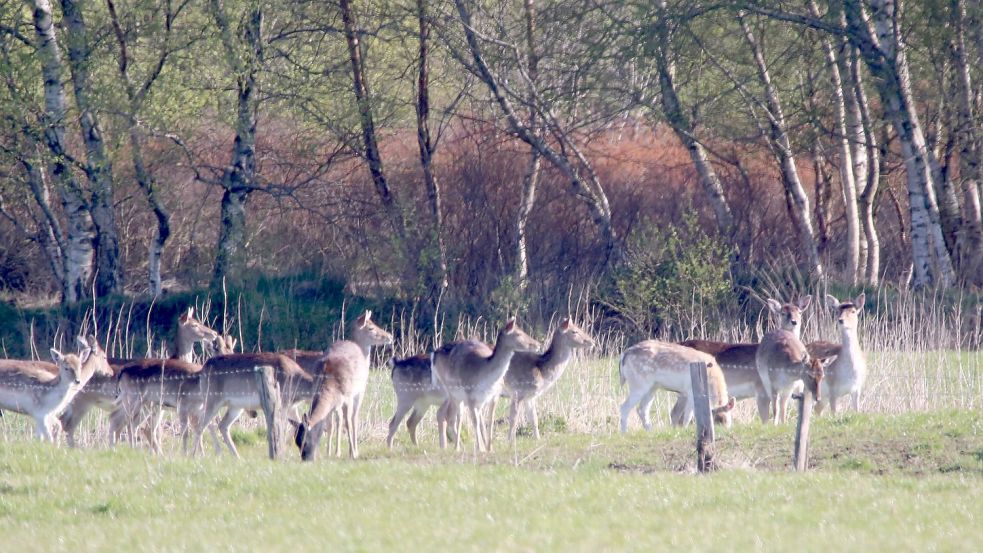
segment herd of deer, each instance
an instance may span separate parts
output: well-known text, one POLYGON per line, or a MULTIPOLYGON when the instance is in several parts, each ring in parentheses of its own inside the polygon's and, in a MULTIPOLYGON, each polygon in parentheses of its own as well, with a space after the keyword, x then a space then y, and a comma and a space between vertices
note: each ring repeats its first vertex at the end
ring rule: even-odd
MULTIPOLYGON (((76 446, 75 434, 84 416, 95 406, 108 412, 111 444, 126 438, 134 445, 141 436, 155 452, 161 452, 160 427, 163 408, 176 410, 186 454, 201 451, 204 430, 209 427, 216 452, 222 451, 218 433, 233 456, 239 455, 229 429, 244 412, 262 409, 257 371, 266 366, 273 369, 281 404, 294 414, 300 403, 310 401, 308 413, 290 419, 295 428, 295 441, 304 460, 313 460, 324 431, 337 438, 337 455, 341 454, 341 425, 347 430, 349 455, 358 457, 358 416, 369 376, 371 347, 392 344, 393 336, 374 323, 368 310, 354 321, 348 339, 337 341, 325 351, 288 350, 276 353, 234 353, 236 341, 207 327, 189 311, 181 313, 170 359, 110 359, 93 336, 77 338, 81 349, 77 355, 51 350, 52 362, 0 359, 0 409, 28 414, 36 420, 36 436, 54 442, 64 429, 70 446, 76 446), (202 366, 193 362, 194 345, 200 342, 209 357, 202 366), (224 415, 213 424, 223 407, 224 415)), ((811 302, 811 295, 785 305, 769 298, 767 307, 781 319, 779 328, 766 333, 759 344, 738 344, 693 340, 676 344, 649 339, 629 347, 620 357, 620 380, 630 389, 620 411, 622 432, 626 431, 631 410, 636 408, 645 429, 651 429, 650 410, 656 389, 665 389, 679 396, 669 415, 672 425, 686 425, 693 417, 694 404, 690 366, 699 362, 707 367, 711 409, 716 421, 729 426, 736 399, 755 398, 762 421, 784 422, 787 400, 797 387, 807 387, 816 397, 818 413, 827 401, 835 415, 838 398, 849 394, 857 411, 867 369, 857 336, 858 316, 864 305, 864 294, 847 303, 827 295, 828 304, 835 312, 841 343, 799 341, 803 314, 811 302)), ((515 440, 520 414, 524 414, 536 440, 539 436, 536 400, 558 381, 576 348, 591 348, 595 344, 588 334, 567 318, 558 326, 546 351, 511 319, 501 329, 493 347, 474 339, 448 343, 432 352, 390 361, 396 408, 388 428, 387 445, 391 448, 404 418, 412 443, 417 444, 416 427, 430 407, 436 407, 440 447, 446 447, 448 434, 460 450, 462 415, 470 413, 476 450, 492 450, 495 405, 500 396, 510 399, 509 438, 515 440)))

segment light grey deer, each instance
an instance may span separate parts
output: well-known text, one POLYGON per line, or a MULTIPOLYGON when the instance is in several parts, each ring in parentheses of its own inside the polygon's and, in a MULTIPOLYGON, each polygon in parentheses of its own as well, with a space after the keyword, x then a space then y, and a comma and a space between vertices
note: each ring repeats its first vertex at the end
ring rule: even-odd
POLYGON ((510 319, 500 330, 494 348, 476 340, 463 341, 448 349, 442 348, 433 354, 432 375, 435 383, 439 383, 448 397, 448 408, 444 410, 444 417, 438 417, 438 430, 441 448, 446 447, 446 429, 449 421, 456 421, 455 449, 460 451, 460 430, 462 417, 457 416, 463 403, 471 414, 475 435, 475 451, 491 451, 491 440, 483 430, 482 413, 491 400, 499 395, 503 389, 505 376, 515 352, 536 352, 541 344, 526 334, 516 323, 515 319, 510 319))
POLYGON ((100 350, 94 353, 86 339, 79 337, 78 342, 81 349, 79 355, 63 354, 53 347, 50 352, 58 373, 52 373, 50 368, 41 363, 32 361, 4 360, 0 365, 0 409, 25 414, 35 419, 36 426, 35 435, 43 441, 56 441, 62 428, 57 416, 97 371, 105 373, 110 372, 105 353, 100 350))
MULTIPOLYGON (((517 432, 519 415, 524 409, 527 423, 531 425, 534 439, 540 439, 536 401, 558 381, 572 357, 573 349, 594 347, 594 342, 588 334, 569 319, 565 317, 554 333, 549 348, 542 354, 534 352, 518 352, 514 354, 505 377, 502 396, 510 398, 509 421, 509 441, 514 442, 517 432)), ((493 436, 494 415, 497 397, 491 403, 489 418, 488 438, 490 443, 493 436)))
MULTIPOLYGON (((387 446, 391 449, 400 424, 407 415, 406 426, 413 444, 418 446, 416 430, 420 422, 431 406, 438 406, 438 420, 448 417, 446 412, 450 407, 446 393, 442 386, 434 381, 432 374, 432 365, 433 353, 428 354, 424 353, 398 360, 393 357, 390 361, 392 383, 396 398, 396 405, 393 416, 390 420, 387 438, 387 446)), ((444 348, 452 349, 458 342, 443 345, 444 348)))
POLYGON ((851 302, 841 302, 832 295, 827 295, 827 303, 837 314, 836 323, 841 339, 836 357, 825 370, 826 376, 822 383, 822 391, 823 401, 816 405, 817 414, 821 413, 825 402, 828 401, 833 414, 837 414, 837 398, 850 394, 854 410, 859 411, 861 393, 866 380, 867 368, 865 356, 861 348, 858 337, 859 316, 865 303, 865 293, 861 294, 851 302))
POLYGON ((305 462, 314 460, 320 439, 323 434, 326 418, 339 409, 348 435, 350 457, 354 459, 358 457, 358 443, 359 439, 357 420, 369 373, 371 361, 370 356, 372 347, 393 344, 392 335, 371 321, 371 311, 367 311, 354 322, 350 333, 351 339, 336 341, 328 350, 322 361, 320 370, 315 376, 315 391, 310 409, 296 429, 295 441, 305 462))

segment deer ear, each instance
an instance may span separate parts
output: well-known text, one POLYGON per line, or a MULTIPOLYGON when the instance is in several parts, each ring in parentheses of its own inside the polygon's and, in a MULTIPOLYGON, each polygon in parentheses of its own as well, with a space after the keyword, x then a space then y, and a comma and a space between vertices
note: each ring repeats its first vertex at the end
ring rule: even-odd
POLYGON ((841 302, 834 296, 830 294, 826 294, 827 305, 832 309, 838 309, 841 302))
POLYGON ((571 322, 569 318, 566 318, 562 321, 560 326, 562 330, 567 330, 571 327, 571 322))
POLYGON ((855 307, 859 310, 863 308, 865 301, 865 293, 862 292, 861 294, 854 299, 854 303, 855 307))
POLYGON ((735 407, 736 403, 736 398, 733 396, 731 396, 726 406, 726 411, 730 411, 731 410, 735 407))
POLYGON ((505 332, 511 332, 515 329, 516 325, 516 321, 515 318, 510 318, 507 322, 504 327, 505 332))
POLYGON ((778 301, 771 298, 769 298, 765 301, 767 306, 772 312, 777 313, 781 311, 781 305, 778 301))
POLYGON ((364 321, 367 322, 371 321, 372 314, 372 310, 366 310, 364 314, 364 321))
POLYGON ((55 348, 50 348, 50 354, 53 361, 57 364, 64 360, 64 355, 55 348))
POLYGON ((80 364, 84 364, 88 359, 92 353, 92 349, 87 347, 80 352, 79 357, 80 364))
POLYGON ((806 310, 811 303, 812 299, 812 295, 806 295, 799 298, 796 305, 798 306, 800 310, 806 310))
POLYGON ((76 340, 80 348, 80 351, 90 348, 90 344, 89 344, 84 336, 78 336, 76 340))

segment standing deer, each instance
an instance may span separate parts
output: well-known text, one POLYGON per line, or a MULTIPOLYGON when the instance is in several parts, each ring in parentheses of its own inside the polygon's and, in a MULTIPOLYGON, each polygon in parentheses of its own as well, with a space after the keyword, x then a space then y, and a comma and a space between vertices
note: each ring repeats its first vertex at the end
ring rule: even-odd
MULTIPOLYGON (((861 294, 851 302, 841 302, 831 295, 827 295, 827 303, 837 314, 836 324, 839 329, 841 340, 836 357, 825 370, 826 378, 822 383, 823 402, 828 400, 833 415, 837 414, 837 399, 850 393, 854 410, 859 411, 860 405, 860 396, 865 382, 867 369, 865 357, 859 343, 858 334, 858 319, 865 302, 865 293, 861 294)), ((821 413, 823 406, 822 401, 816 405, 817 414, 821 413)))
MULTIPOLYGON (((142 360, 132 359, 108 359, 112 372, 108 374, 95 374, 85 388, 78 393, 60 417, 61 422, 70 446, 76 447, 75 433, 87 413, 94 407, 109 412, 110 422, 110 443, 118 441, 124 427, 135 429, 137 425, 127 418, 127 413, 118 400, 118 386, 119 372, 125 365, 142 360)), ((190 307, 178 317, 175 338, 171 348, 171 359, 180 359, 189 363, 193 362, 194 343, 202 342, 207 350, 212 341, 218 339, 219 334, 194 317, 194 308, 190 307)), ((95 343, 95 337, 91 337, 90 341, 95 343)), ((157 429, 152 429, 151 436, 157 429)), ((133 435, 130 440, 136 440, 133 435)))
MULTIPOLYGON (((787 393, 799 380, 803 381, 805 385, 815 396, 816 401, 821 400, 820 385, 824 375, 824 369, 819 359, 810 356, 805 346, 792 332, 784 330, 776 330, 765 334, 760 343, 756 355, 756 365, 761 382, 770 400, 783 393, 787 393)), ((776 424, 785 422, 784 411, 776 411, 774 420, 776 424)))
MULTIPOLYGON (((729 394, 736 399, 756 398, 759 416, 762 422, 767 422, 771 416, 769 411, 784 413, 787 408, 788 394, 781 397, 772 405, 757 373, 756 357, 758 344, 739 343, 735 344, 703 340, 688 340, 679 344, 714 356, 722 371, 728 387, 729 394)), ((766 303, 770 311, 778 318, 779 328, 791 332, 796 336, 800 336, 803 319, 803 312, 811 303, 811 296, 800 297, 795 303, 780 304, 777 300, 769 298, 766 303)), ((676 424, 688 424, 694 414, 688 408, 687 398, 680 394, 671 412, 671 419, 676 424)))
POLYGON ((35 435, 43 441, 56 441, 60 431, 60 423, 57 416, 90 379, 95 372, 110 372, 104 352, 100 351, 94 355, 89 343, 80 336, 78 342, 81 349, 79 355, 64 354, 53 348, 49 351, 58 371, 55 375, 48 368, 36 362, 8 360, 0 364, 0 409, 21 413, 33 417, 36 423, 35 435))
MULTIPOLYGON (((514 442, 517 430, 519 413, 525 408, 526 422, 531 424, 534 438, 539 441, 540 437, 536 407, 536 400, 553 386, 562 375, 571 358, 574 348, 592 348, 594 343, 590 336, 566 317, 561 323, 556 331, 546 352, 541 354, 534 352, 518 352, 512 356, 508 371, 505 376, 503 395, 510 399, 509 422, 509 441, 514 442)), ((492 430, 497 397, 491 401, 488 436, 490 444, 493 434, 492 430)))
MULTIPOLYGON (((674 392, 686 398, 687 411, 693 412, 693 400, 692 379, 690 365, 698 362, 706 365, 708 369, 708 392, 712 413, 715 421, 729 427, 731 423, 731 412, 735 402, 734 398, 728 396, 728 388, 722 372, 713 356, 681 345, 653 340, 647 340, 631 346, 621 355, 619 367, 621 386, 628 384, 629 393, 620 410, 621 420, 620 428, 622 433, 627 432, 629 415, 637 404, 637 412, 646 431, 652 428, 649 412, 655 393, 659 388, 674 392)), ((670 421, 674 424, 681 424, 681 421, 670 421)))
POLYGON ((393 336, 371 321, 371 311, 367 311, 354 322, 351 332, 351 340, 336 341, 328 350, 315 377, 315 391, 310 409, 298 426, 295 440, 304 461, 314 460, 323 430, 325 419, 339 408, 347 431, 351 459, 357 458, 359 437, 357 421, 370 370, 370 353, 373 346, 389 345, 393 343, 393 336))
POLYGON ((448 406, 443 417, 438 417, 438 429, 441 447, 446 447, 446 428, 449 421, 456 421, 455 449, 460 451, 460 430, 462 418, 458 415, 461 403, 465 404, 471 414, 475 432, 475 451, 491 451, 491 436, 484 436, 481 414, 490 401, 501 393, 505 376, 515 352, 536 352, 541 344, 521 330, 514 319, 510 319, 500 331, 494 349, 477 340, 467 340, 448 348, 441 348, 433 354, 432 377, 445 391, 448 397, 448 406))
MULTIPOLYGON (((409 414, 406 424, 412 443, 418 445, 416 431, 419 423, 431 406, 439 406, 437 417, 438 421, 447 417, 446 412, 450 407, 447 394, 441 385, 433 380, 432 363, 433 353, 429 354, 420 354, 400 360, 394 358, 390 360, 392 382, 396 398, 396 405, 393 417, 390 419, 386 445, 392 450, 395 435, 403 419, 409 414)), ((443 346, 453 348, 457 342, 443 346)))

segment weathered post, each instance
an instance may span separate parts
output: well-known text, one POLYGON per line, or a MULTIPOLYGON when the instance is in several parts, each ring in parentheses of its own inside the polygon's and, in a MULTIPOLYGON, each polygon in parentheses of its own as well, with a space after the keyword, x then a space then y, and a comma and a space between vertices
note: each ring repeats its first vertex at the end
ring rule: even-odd
POLYGON ((274 460, 279 458, 283 442, 283 428, 279 386, 276 380, 273 366, 260 366, 255 369, 261 405, 266 419, 269 457, 274 460))
POLYGON ((811 416, 814 402, 811 390, 806 389, 800 394, 792 395, 797 402, 799 415, 797 424, 793 460, 795 465, 796 471, 803 472, 807 470, 808 464, 809 442, 809 435, 811 416))
POLYGON ((714 431, 708 391, 708 379, 707 364, 702 362, 695 362, 690 364, 695 418, 696 422, 696 434, 697 466, 698 472, 703 473, 715 470, 716 466, 714 462, 714 431))

